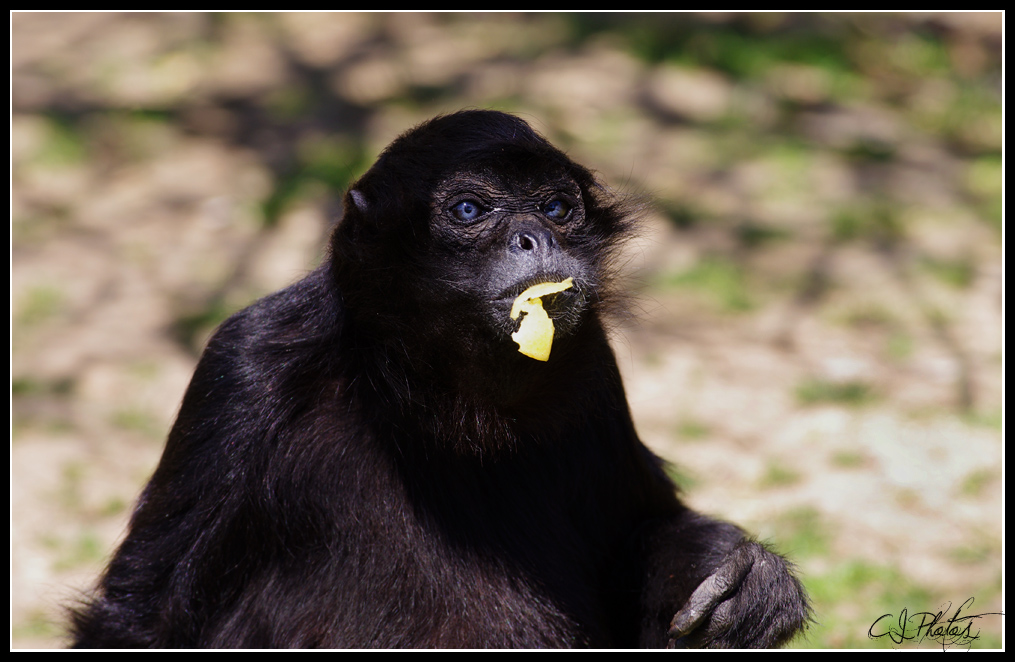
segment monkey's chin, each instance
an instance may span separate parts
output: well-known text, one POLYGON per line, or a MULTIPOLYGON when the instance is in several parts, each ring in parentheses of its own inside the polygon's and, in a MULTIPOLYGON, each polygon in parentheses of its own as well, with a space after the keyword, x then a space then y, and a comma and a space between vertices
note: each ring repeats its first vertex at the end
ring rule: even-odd
POLYGON ((563 281, 539 283, 528 288, 517 297, 513 303, 510 318, 520 320, 520 325, 517 331, 511 337, 517 344, 520 353, 533 359, 545 362, 549 359, 555 331, 554 325, 544 309, 542 299, 569 289, 573 287, 573 279, 569 277, 563 281))
POLYGON ((588 306, 588 299, 577 287, 565 290, 548 294, 538 297, 539 304, 512 318, 513 307, 517 310, 516 302, 520 294, 514 292, 512 297, 498 298, 492 302, 491 318, 499 336, 523 354, 545 362, 548 350, 535 350, 536 357, 527 351, 526 345, 534 343, 548 348, 553 341, 573 334, 581 323, 588 306))
POLYGON ((489 302, 487 310, 488 318, 503 348, 513 350, 516 356, 524 355, 539 361, 547 361, 553 343, 575 332, 589 307, 589 289, 580 275, 555 272, 541 272, 524 277, 505 287, 497 289, 489 302))

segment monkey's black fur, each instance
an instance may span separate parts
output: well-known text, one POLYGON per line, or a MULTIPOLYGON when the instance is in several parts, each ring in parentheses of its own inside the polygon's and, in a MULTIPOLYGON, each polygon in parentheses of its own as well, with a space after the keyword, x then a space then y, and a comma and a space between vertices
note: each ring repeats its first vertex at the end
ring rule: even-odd
POLYGON ((807 621, 807 600, 785 561, 731 526, 686 510, 660 465, 636 435, 601 317, 610 300, 610 254, 630 225, 623 207, 594 178, 515 117, 497 112, 469 111, 433 119, 398 138, 354 186, 324 264, 304 280, 232 316, 212 338, 196 369, 158 468, 139 500, 127 534, 90 602, 74 614, 75 644, 80 647, 499 647, 774 646, 789 640, 807 621), (529 284, 573 278, 574 288, 543 299, 557 330, 547 363, 523 356, 511 338, 510 304, 529 284))

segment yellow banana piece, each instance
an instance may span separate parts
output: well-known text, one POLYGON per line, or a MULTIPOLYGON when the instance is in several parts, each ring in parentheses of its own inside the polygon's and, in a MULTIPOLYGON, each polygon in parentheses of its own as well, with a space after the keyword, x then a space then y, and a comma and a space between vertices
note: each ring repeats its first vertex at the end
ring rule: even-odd
POLYGON ((511 312, 511 319, 517 319, 521 313, 525 313, 518 330, 511 337, 519 346, 519 352, 536 360, 547 361, 550 354, 554 332, 553 323, 543 308, 541 297, 571 288, 574 280, 569 277, 563 281, 555 283, 551 282, 537 284, 528 288, 514 300, 511 312))

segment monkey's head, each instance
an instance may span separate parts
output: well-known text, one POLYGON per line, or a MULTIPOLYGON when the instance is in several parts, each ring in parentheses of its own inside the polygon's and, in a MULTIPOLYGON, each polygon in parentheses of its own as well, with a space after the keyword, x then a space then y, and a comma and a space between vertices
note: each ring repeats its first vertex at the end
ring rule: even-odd
POLYGON ((474 359, 495 355, 507 365, 528 361, 511 337, 524 319, 512 319, 512 305, 532 285, 571 280, 571 287, 542 297, 541 303, 554 327, 555 347, 564 345, 608 299, 612 251, 630 224, 623 202, 612 197, 588 169, 576 164, 517 117, 494 111, 464 111, 430 120, 397 138, 347 194, 345 214, 332 239, 333 267, 350 316, 376 340, 432 355, 420 346, 432 348, 441 358, 456 350, 466 366, 479 365, 474 359))

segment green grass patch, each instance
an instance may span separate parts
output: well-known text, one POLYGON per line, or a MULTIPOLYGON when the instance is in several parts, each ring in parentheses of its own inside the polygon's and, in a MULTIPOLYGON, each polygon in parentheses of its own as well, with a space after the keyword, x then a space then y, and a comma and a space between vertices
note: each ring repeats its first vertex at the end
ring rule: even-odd
POLYGON ((852 451, 840 451, 833 454, 831 460, 832 465, 839 468, 848 469, 853 469, 862 467, 866 463, 866 459, 864 455, 860 453, 852 451))
POLYGON ((793 559, 798 561, 803 559, 828 556, 830 545, 830 536, 821 514, 818 510, 812 507, 801 507, 788 512, 776 519, 774 524, 777 530, 781 548, 793 559))
POLYGON ((914 342, 911 336, 898 330, 887 337, 885 349, 889 357, 898 361, 904 360, 912 355, 914 348, 914 342))
POLYGON ((958 289, 968 288, 973 282, 976 272, 974 261, 970 255, 954 259, 946 259, 925 257, 920 260, 920 265, 924 271, 944 283, 958 289))
MULTIPOLYGON (((869 636, 887 633, 890 625, 897 626, 900 613, 905 610, 909 616, 922 612, 945 612, 945 621, 970 595, 945 596, 936 590, 912 581, 895 567, 857 560, 843 562, 820 574, 803 574, 803 582, 811 598, 815 613, 815 622, 805 635, 791 643, 789 648, 806 649, 820 648, 837 649, 861 648, 868 649, 910 649, 941 650, 940 642, 930 638, 897 643, 888 636, 873 638, 869 636), (890 615, 878 622, 884 614, 890 615)), ((978 639, 965 641, 959 645, 949 646, 949 650, 996 648, 1000 645, 1001 616, 985 616, 972 624, 971 633, 980 635, 978 639)), ((977 600, 962 613, 976 614, 986 612, 986 604, 998 592, 992 588, 973 596, 977 600)))
POLYGON ((759 482, 759 486, 763 489, 783 487, 798 483, 801 479, 800 473, 790 468, 774 463, 769 463, 759 482))
POLYGON ((665 287, 693 290, 702 293, 718 305, 722 311, 735 313, 746 312, 755 308, 755 303, 748 292, 747 280, 741 267, 729 260, 716 256, 712 256, 703 259, 688 270, 661 278, 660 284, 665 287))
POLYGON ((148 412, 135 408, 124 408, 113 413, 109 422, 114 426, 121 429, 140 433, 148 437, 161 438, 165 432, 157 418, 148 412))
POLYGON ((982 494, 986 488, 1000 479, 999 472, 993 469, 982 469, 971 472, 967 475, 962 482, 960 488, 960 495, 967 497, 976 497, 982 494))
POLYGON ((55 639, 64 634, 64 624, 57 623, 47 612, 40 610, 33 610, 24 619, 12 624, 11 636, 16 639, 55 639))
POLYGON ((27 326, 36 326, 56 317, 61 313, 65 306, 65 295, 58 289, 51 286, 40 285, 30 289, 20 303, 16 318, 17 323, 27 326))
POLYGON ((37 161, 41 164, 49 166, 64 166, 79 165, 87 161, 88 157, 87 143, 79 127, 71 120, 65 117, 53 114, 48 117, 46 136, 36 156, 37 161))
POLYGON ((841 382, 818 379, 814 378, 805 381, 796 388, 796 399, 801 405, 810 406, 824 404, 834 404, 850 406, 859 406, 869 404, 877 399, 875 392, 868 384, 857 380, 841 382))
POLYGON ((265 224, 270 227, 276 224, 283 214, 294 202, 310 195, 322 186, 331 192, 342 193, 365 168, 365 156, 362 146, 358 143, 340 136, 322 136, 313 135, 303 138, 297 148, 297 164, 287 172, 277 177, 272 191, 260 206, 265 224))
POLYGON ((680 490, 691 490, 700 484, 700 480, 695 477, 682 468, 670 463, 666 463, 664 468, 667 475, 677 486, 680 490))
POLYGON ((676 435, 684 440, 694 441, 702 439, 708 436, 710 432, 709 427, 700 421, 692 418, 683 418, 678 423, 676 429, 676 435))
POLYGON ((69 570, 80 566, 99 563, 105 558, 106 550, 100 539, 94 532, 87 531, 82 533, 75 539, 67 543, 60 545, 60 556, 54 564, 54 569, 61 571, 69 570))
POLYGON ((905 239, 905 228, 894 205, 887 201, 877 200, 864 204, 842 208, 833 213, 830 218, 831 234, 834 240, 838 242, 866 240, 880 247, 892 247, 905 239))

